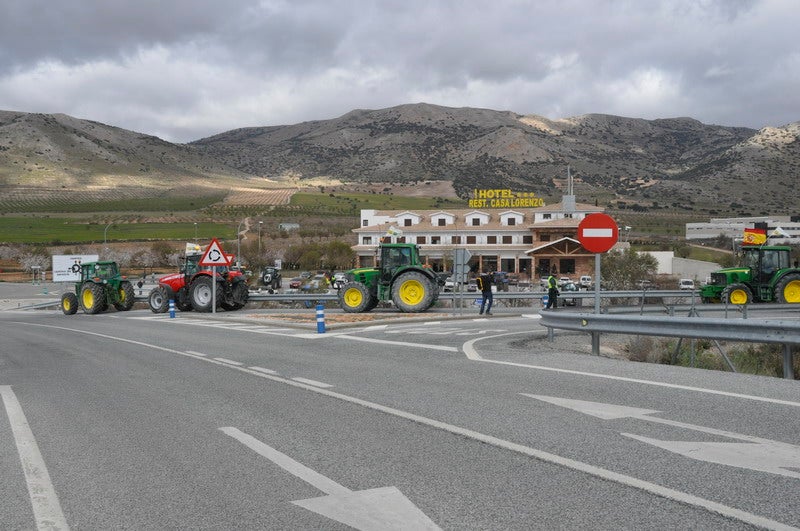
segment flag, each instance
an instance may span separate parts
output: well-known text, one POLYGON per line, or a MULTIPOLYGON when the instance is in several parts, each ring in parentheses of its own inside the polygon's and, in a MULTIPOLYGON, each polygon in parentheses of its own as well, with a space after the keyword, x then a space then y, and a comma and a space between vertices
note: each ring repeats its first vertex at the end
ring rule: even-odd
POLYGON ((767 239, 766 232, 764 229, 745 228, 744 231, 743 241, 743 245, 760 245, 765 243, 767 239))
POLYGON ((391 236, 400 236, 404 233, 403 232, 402 230, 394 226, 390 226, 386 231, 386 235, 391 236))
POLYGON ((777 227, 771 231, 770 236, 771 237, 780 237, 789 238, 790 236, 789 234, 780 227, 777 227))

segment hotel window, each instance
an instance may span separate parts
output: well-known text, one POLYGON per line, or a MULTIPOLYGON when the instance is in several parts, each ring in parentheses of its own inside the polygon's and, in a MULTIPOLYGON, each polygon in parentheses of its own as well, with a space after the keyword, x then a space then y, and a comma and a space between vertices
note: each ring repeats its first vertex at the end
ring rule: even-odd
POLYGON ((437 245, 441 243, 441 237, 439 236, 432 236, 431 239, 431 244, 437 245))
POLYGON ((404 221, 403 225, 407 227, 410 226, 412 226, 412 220, 409 218, 402 220, 404 221))
POLYGON ((417 236, 416 241, 417 244, 425 244, 426 242, 426 236, 417 236))
POLYGON ((362 239, 362 244, 367 245, 372 244, 372 237, 368 236, 364 236, 362 239))
POLYGON ((551 219, 552 215, 550 214, 543 214, 543 219, 547 220, 551 219))
POLYGON ((531 235, 523 235, 522 239, 522 243, 525 244, 533 244, 533 236, 531 235))
POLYGON ((541 240, 539 241, 547 242, 551 241, 551 236, 548 234, 542 234, 539 239, 541 240))
POLYGON ((476 236, 467 236, 466 239, 466 243, 469 244, 476 244, 476 236))
POLYGON ((461 236, 452 236, 451 239, 451 244, 461 244, 461 236))
POLYGON ((368 226, 368 221, 367 219, 363 219, 362 222, 362 226, 364 227, 368 226))
POLYGON ((441 227, 446 225, 446 219, 444 218, 439 218, 437 221, 437 225, 441 227))
POLYGON ((502 243, 505 244, 512 244, 513 242, 513 237, 509 235, 506 235, 502 237, 502 243))
POLYGON ((487 236, 487 244, 497 244, 497 236, 487 236))
POLYGON ((397 243, 406 243, 406 237, 404 236, 401 236, 397 237, 397 243))
POLYGON ((516 218, 510 217, 512 218, 508 218, 507 223, 508 226, 515 226, 516 224, 516 218))
POLYGON ((471 225, 474 226, 480 226, 480 218, 472 218, 471 221, 471 225))

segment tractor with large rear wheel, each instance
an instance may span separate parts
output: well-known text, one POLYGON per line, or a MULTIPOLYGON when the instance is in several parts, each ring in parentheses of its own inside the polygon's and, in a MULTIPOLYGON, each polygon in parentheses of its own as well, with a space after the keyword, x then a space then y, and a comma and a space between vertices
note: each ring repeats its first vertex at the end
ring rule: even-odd
POLYGON ((376 268, 364 268, 354 269, 347 272, 345 281, 338 290, 338 298, 341 308, 348 313, 368 312, 376 307, 381 301, 392 301, 397 308, 404 312, 418 313, 428 310, 438 299, 441 282, 438 276, 428 267, 421 262, 418 248, 415 244, 395 243, 382 243, 380 247, 380 266, 376 268))
POLYGON ((81 279, 75 283, 75 290, 64 293, 61 298, 61 310, 66 315, 74 315, 80 307, 85 314, 96 314, 104 311, 113 306, 120 311, 128 311, 133 307, 135 300, 135 295, 133 286, 126 276, 121 275, 118 264, 112 261, 98 261, 81 264, 81 279))
POLYGON ((227 267, 204 267, 199 265, 203 253, 200 247, 187 242, 183 262, 178 272, 160 278, 157 285, 148 296, 148 303, 153 313, 165 313, 169 308, 169 301, 174 300, 176 308, 182 311, 212 312, 215 294, 217 307, 228 311, 241 309, 248 302, 249 292, 246 280, 241 271, 232 270, 227 267), (212 269, 215 270, 212 278, 212 269), (214 292, 216 281, 216 294, 214 292))
POLYGON ((757 302, 800 303, 800 268, 793 267, 791 261, 791 247, 781 246, 752 245, 742 247, 742 266, 717 270, 711 274, 709 283, 700 288, 703 302, 720 302, 741 305, 757 302))

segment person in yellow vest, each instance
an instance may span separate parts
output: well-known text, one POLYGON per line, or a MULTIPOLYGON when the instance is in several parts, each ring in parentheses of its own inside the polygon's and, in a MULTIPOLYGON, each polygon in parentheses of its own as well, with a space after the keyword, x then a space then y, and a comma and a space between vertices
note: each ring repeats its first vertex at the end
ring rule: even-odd
POLYGON ((481 308, 479 314, 483 315, 485 310, 486 315, 492 315, 491 310, 493 302, 493 295, 491 287, 493 274, 489 271, 482 274, 477 278, 477 285, 481 292, 482 296, 481 308))
POLYGON ((547 279, 548 297, 548 301, 545 309, 552 309, 558 307, 557 300, 559 293, 557 280, 555 276, 551 274, 547 279))

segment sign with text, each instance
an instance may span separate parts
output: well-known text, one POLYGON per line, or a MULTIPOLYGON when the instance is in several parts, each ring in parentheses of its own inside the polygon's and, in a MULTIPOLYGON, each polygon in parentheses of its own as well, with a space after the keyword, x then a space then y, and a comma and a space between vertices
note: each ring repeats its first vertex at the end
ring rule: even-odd
POLYGON ((52 260, 53 282, 77 282, 81 280, 81 263, 95 262, 99 260, 99 255, 53 255, 52 260))
POLYGON ((545 206, 544 199, 536 196, 535 192, 515 192, 509 189, 475 189, 473 192, 473 198, 468 201, 469 208, 532 208, 545 206))

